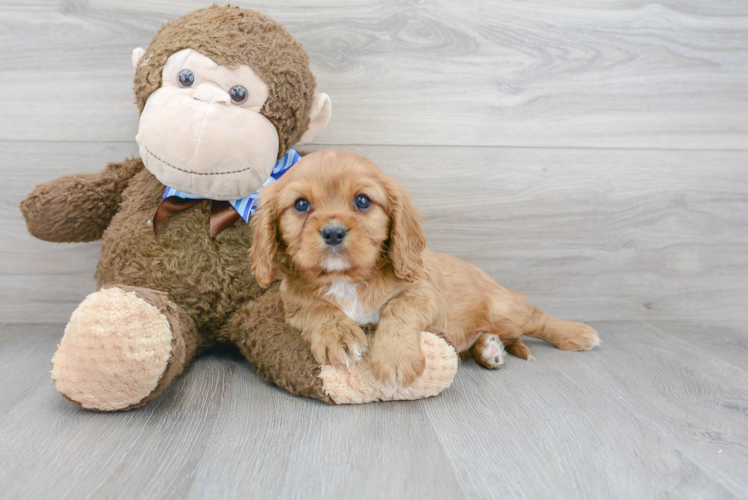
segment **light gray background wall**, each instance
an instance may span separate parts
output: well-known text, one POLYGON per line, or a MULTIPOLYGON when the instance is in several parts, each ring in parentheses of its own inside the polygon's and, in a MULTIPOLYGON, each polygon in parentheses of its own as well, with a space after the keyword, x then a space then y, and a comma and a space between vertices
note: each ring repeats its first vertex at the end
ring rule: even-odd
MULTIPOLYGON (((428 224, 429 244, 436 250, 453 253, 486 269, 503 284, 530 295, 536 304, 554 313, 577 319, 666 319, 733 320, 746 317, 748 284, 748 6, 741 2, 482 2, 357 0, 319 3, 285 0, 281 2, 237 2, 266 12, 285 24, 309 51, 320 90, 333 96, 333 121, 316 144, 361 152, 398 177, 414 192, 428 224)), ((162 22, 205 4, 198 1, 4 1, 1 8, 0 149, 1 162, 0 231, 0 322, 64 322, 79 301, 96 287, 93 278, 99 244, 48 244, 27 235, 17 206, 34 185, 67 173, 99 171, 108 162, 136 154, 137 111, 132 99, 130 51, 146 45, 162 22)))

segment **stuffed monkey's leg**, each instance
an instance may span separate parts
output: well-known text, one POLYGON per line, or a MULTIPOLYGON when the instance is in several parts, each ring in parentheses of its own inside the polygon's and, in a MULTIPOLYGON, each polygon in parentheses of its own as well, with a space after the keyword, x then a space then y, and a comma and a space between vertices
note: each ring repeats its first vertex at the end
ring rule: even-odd
POLYGON ((302 338, 300 332, 285 323, 283 305, 278 290, 271 290, 258 299, 243 306, 230 319, 224 333, 237 346, 253 367, 264 379, 275 384, 293 394, 318 399, 330 404, 335 403, 324 391, 322 381, 319 377, 320 367, 311 352, 309 343, 302 338))
POLYGON ((88 296, 73 313, 52 361, 52 374, 56 387, 66 399, 85 408, 102 411, 127 410, 141 406, 158 396, 183 370, 197 354, 200 342, 193 320, 173 303, 166 293, 143 288, 123 286, 116 286, 102 289, 88 296))
POLYGON ((427 331, 422 334, 421 347, 426 357, 426 367, 422 376, 407 389, 402 389, 392 392, 377 381, 372 374, 367 355, 362 361, 348 367, 320 366, 313 357, 309 345, 297 330, 286 325, 280 294, 275 287, 261 297, 237 311, 224 332, 240 349, 244 355, 263 378, 294 394, 317 399, 330 404, 354 404, 385 400, 419 399, 436 395, 449 387, 456 373, 459 359, 454 348, 446 342, 442 336, 427 331))

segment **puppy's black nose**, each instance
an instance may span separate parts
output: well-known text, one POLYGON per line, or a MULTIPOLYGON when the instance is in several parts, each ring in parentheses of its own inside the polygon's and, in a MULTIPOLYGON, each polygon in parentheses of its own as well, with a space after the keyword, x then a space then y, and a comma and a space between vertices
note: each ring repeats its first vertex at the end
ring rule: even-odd
POLYGON ((334 246, 340 244, 345 238, 347 234, 347 230, 343 227, 339 226, 328 226, 322 229, 321 234, 324 240, 327 245, 334 246))

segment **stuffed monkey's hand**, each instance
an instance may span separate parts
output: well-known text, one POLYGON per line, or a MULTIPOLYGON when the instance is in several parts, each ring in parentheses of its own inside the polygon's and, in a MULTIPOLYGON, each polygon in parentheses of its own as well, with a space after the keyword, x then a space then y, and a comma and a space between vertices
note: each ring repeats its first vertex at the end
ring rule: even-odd
POLYGON ((126 160, 121 163, 109 164, 104 171, 94 174, 81 174, 69 175, 37 186, 20 205, 29 233, 40 239, 53 242, 78 242, 93 241, 100 238, 118 209, 122 193, 133 176, 142 169, 142 163, 136 160, 126 160))

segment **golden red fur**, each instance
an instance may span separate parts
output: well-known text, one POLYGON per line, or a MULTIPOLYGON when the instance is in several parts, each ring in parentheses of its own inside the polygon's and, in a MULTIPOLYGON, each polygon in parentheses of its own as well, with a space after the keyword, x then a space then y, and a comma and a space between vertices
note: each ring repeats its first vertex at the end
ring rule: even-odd
POLYGON ((351 152, 328 150, 308 155, 280 179, 262 190, 260 209, 253 219, 254 240, 251 249, 252 271, 260 285, 267 286, 281 273, 283 277, 281 289, 288 324, 297 328, 311 344, 313 354, 320 363, 337 365, 357 361, 366 350, 366 338, 359 325, 379 323, 369 357, 374 375, 385 384, 408 386, 422 373, 426 362, 419 346, 420 333, 430 326, 445 331, 448 339, 461 352, 473 347, 476 358, 484 367, 499 368, 503 361, 503 344, 509 352, 526 359, 530 352, 520 339, 521 335, 540 338, 563 350, 589 350, 598 343, 598 335, 589 325, 557 319, 528 304, 524 296, 499 286, 487 273, 457 258, 428 250, 417 212, 407 191, 368 160, 351 152), (343 240, 333 246, 322 236, 324 228, 343 228, 343 240), (370 200, 367 207, 357 206, 362 195, 370 200))

